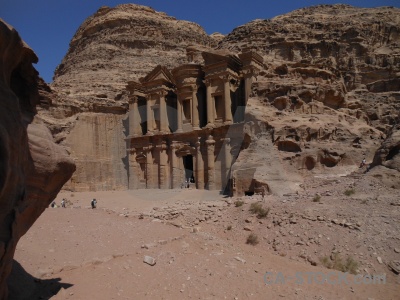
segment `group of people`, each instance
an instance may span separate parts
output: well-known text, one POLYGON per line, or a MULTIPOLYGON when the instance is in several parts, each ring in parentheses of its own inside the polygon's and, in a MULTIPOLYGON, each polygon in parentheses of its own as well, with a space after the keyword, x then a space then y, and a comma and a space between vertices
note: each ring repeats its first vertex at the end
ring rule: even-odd
MULTIPOLYGON (((91 200, 91 208, 94 209, 97 207, 97 201, 95 198, 91 200)), ((62 208, 66 208, 66 201, 67 201, 64 197, 61 202, 61 204, 60 202, 62 208)), ((53 201, 50 206, 53 208, 57 208, 58 207, 55 201, 53 201)))
MULTIPOLYGON (((60 202, 62 208, 66 208, 66 200, 64 197, 61 202, 61 204, 60 202)), ((57 208, 58 207, 55 201, 54 200, 51 204, 52 209, 53 208, 57 208)))

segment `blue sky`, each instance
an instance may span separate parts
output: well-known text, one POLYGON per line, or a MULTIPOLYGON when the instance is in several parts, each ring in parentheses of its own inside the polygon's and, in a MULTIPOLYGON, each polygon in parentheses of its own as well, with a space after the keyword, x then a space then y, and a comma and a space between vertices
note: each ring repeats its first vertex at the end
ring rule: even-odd
MULTIPOLYGON (((23 40, 35 51, 39 58, 39 63, 35 66, 46 82, 51 82, 55 68, 61 61, 68 49, 69 42, 80 25, 86 18, 96 12, 98 8, 104 5, 112 7, 127 2, 114 0, 0 0, 0 17, 15 28, 20 34, 23 40)), ((279 1, 265 0, 198 0, 194 1, 186 0, 138 0, 130 2, 149 6, 158 11, 164 12, 179 19, 196 22, 202 26, 208 34, 219 32, 226 34, 230 32, 236 27, 255 19, 267 19, 300 8, 320 4, 344 3, 360 7, 392 6, 400 7, 400 0, 340 0, 336 1, 318 0, 283 0, 279 1)))

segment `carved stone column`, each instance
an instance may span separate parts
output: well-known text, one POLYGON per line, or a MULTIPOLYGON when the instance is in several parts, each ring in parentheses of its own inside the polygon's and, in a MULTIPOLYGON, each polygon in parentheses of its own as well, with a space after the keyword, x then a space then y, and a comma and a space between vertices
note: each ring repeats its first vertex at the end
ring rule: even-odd
POLYGON ((252 80, 252 75, 253 77, 251 70, 244 70, 243 73, 245 83, 244 85, 245 93, 244 91, 245 99, 245 104, 247 104, 247 101, 249 97, 251 92, 252 80))
POLYGON ((129 135, 132 136, 137 136, 141 135, 140 124, 139 112, 138 107, 138 98, 137 96, 133 96, 129 98, 129 135))
POLYGON ((164 142, 156 146, 156 148, 159 152, 159 163, 158 167, 159 169, 158 173, 159 179, 159 188, 162 189, 168 189, 169 187, 169 180, 168 173, 169 175, 168 168, 168 155, 166 149, 167 151, 167 146, 164 142))
POLYGON ((214 113, 214 100, 212 96, 211 85, 211 80, 206 80, 205 82, 206 86, 207 108, 207 127, 214 127, 215 120, 214 113))
POLYGON ((207 147, 207 167, 208 181, 207 186, 209 190, 215 190, 214 167, 215 169, 214 157, 215 141, 211 135, 207 139, 206 143, 207 147))
POLYGON ((230 87, 229 76, 225 76, 224 78, 223 76, 224 86, 224 105, 225 107, 224 112, 225 110, 224 123, 227 124, 231 124, 232 122, 231 100, 230 91, 230 87))
POLYGON ((171 173, 172 177, 171 180, 171 184, 172 188, 179 188, 180 186, 180 176, 179 178, 180 172, 178 164, 178 158, 176 154, 177 149, 179 148, 179 144, 174 142, 170 145, 170 155, 171 169, 171 173))
POLYGON ((177 94, 177 128, 176 133, 180 133, 183 132, 183 128, 182 130, 183 125, 182 118, 182 102, 181 98, 179 94, 177 94))
POLYGON ((199 124, 199 110, 198 106, 197 89, 197 85, 195 84, 191 86, 192 88, 192 125, 194 130, 199 129, 200 129, 199 124))
POLYGON ((137 163, 136 158, 137 154, 136 149, 132 148, 134 149, 129 149, 129 189, 137 189, 139 186, 139 182, 140 178, 138 176, 138 172, 140 168, 140 165, 137 163))
POLYGON ((146 109, 147 127, 147 135, 153 135, 154 128, 153 119, 153 114, 150 101, 150 96, 147 96, 146 99, 146 109))
POLYGON ((160 132, 163 133, 168 133, 167 115, 166 102, 166 98, 167 92, 165 91, 161 91, 163 92, 159 92, 160 113, 160 132))
POLYGON ((224 174, 222 183, 223 189, 225 189, 229 181, 229 177, 230 169, 232 162, 231 147, 230 142, 230 138, 225 138, 220 140, 223 142, 222 148, 223 146, 223 176, 224 174))
POLYGON ((201 150, 201 145, 200 138, 198 138, 198 140, 195 145, 196 147, 196 188, 199 189, 204 189, 204 163, 201 150))
POLYGON ((143 149, 146 153, 146 168, 145 172, 146 184, 146 188, 151 189, 149 188, 154 188, 154 183, 153 185, 154 180, 153 169, 153 163, 152 146, 147 146, 149 147, 144 147, 143 149))

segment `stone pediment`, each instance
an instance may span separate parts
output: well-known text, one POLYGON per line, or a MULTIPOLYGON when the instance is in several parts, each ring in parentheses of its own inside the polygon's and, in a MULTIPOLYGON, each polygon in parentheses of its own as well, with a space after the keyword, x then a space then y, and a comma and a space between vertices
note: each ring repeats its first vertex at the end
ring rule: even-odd
POLYGON ((237 55, 227 50, 217 50, 219 51, 207 52, 202 52, 202 55, 205 62, 205 66, 223 63, 230 66, 240 67, 242 63, 241 62, 237 55))
POLYGON ((242 67, 242 63, 239 58, 239 57, 234 54, 230 53, 224 55, 225 52, 203 52, 202 55, 204 59, 205 63, 204 69, 206 76, 212 73, 219 73, 225 70, 233 70, 236 74, 240 71, 242 67))
POLYGON ((147 84, 153 82, 158 82, 169 83, 175 86, 175 82, 173 77, 170 71, 164 66, 159 65, 153 69, 148 75, 143 78, 140 79, 141 83, 143 84, 147 84))

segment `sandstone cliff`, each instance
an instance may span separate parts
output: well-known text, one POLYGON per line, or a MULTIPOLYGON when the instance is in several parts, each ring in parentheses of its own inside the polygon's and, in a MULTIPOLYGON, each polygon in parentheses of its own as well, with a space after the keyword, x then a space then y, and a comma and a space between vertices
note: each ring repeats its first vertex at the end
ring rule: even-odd
MULTIPOLYGON (((255 171, 256 182, 263 182, 276 191, 293 190, 283 182, 292 182, 293 175, 322 174, 346 174, 356 170, 363 156, 370 162, 382 140, 395 124, 400 105, 400 10, 392 7, 366 9, 343 5, 323 5, 301 9, 269 20, 256 20, 235 29, 220 42, 218 48, 226 48, 237 52, 250 48, 263 55, 267 70, 260 73, 253 87, 253 99, 246 109, 248 119, 257 129, 264 128, 261 132, 252 135, 251 155, 247 149, 240 154, 234 169, 245 168, 252 160, 258 162, 257 156, 261 156, 264 164, 255 171), (260 155, 267 150, 268 156, 260 155)), ((301 183, 298 177, 297 186, 301 183)))
POLYGON ((56 70, 52 87, 57 89, 69 103, 77 103, 78 110, 97 112, 125 112, 127 107, 125 102, 120 101, 127 82, 144 76, 159 64, 172 68, 186 61, 186 47, 191 44, 200 46, 209 47, 216 45, 215 40, 207 35, 199 25, 191 22, 178 20, 162 12, 158 12, 149 7, 131 4, 122 4, 114 8, 102 7, 93 15, 84 21, 71 40, 68 52, 56 70))
POLYGON ((37 71, 33 68, 32 63, 36 63, 38 59, 34 52, 23 42, 16 31, 0 19, 0 141, 0 153, 1 157, 0 170, 0 299, 7 299, 7 291, 6 280, 11 270, 13 257, 17 243, 39 216, 56 196, 64 184, 71 176, 75 169, 75 165, 63 148, 55 144, 49 130, 35 117, 37 104, 41 102, 40 81, 37 71))
MULTIPOLYGON (((251 159, 260 156, 266 163, 253 171, 257 184, 270 186, 273 191, 284 182, 293 182, 286 190, 291 191, 301 186, 303 177, 309 175, 347 174, 357 170, 359 162, 365 157, 369 163, 395 123, 400 106, 400 10, 392 7, 370 8, 357 8, 346 5, 324 5, 305 8, 268 20, 256 20, 235 29, 225 37, 217 33, 209 36, 197 24, 178 20, 147 7, 128 4, 113 8, 103 7, 81 25, 71 42, 69 51, 56 71, 52 88, 59 96, 39 114, 56 136, 58 142, 67 148, 77 163, 77 171, 66 188, 73 190, 94 190, 125 189, 127 185, 126 147, 123 139, 127 135, 126 126, 127 97, 124 91, 126 82, 144 75, 156 65, 161 64, 170 68, 186 61, 185 54, 186 47, 228 49, 237 52, 250 48, 264 56, 265 69, 259 73, 253 87, 252 99, 246 109, 248 124, 246 138, 252 141, 251 147, 240 154, 233 169, 247 169, 251 159)), ((281 194, 286 189, 279 188, 281 194)))
POLYGON ((40 112, 43 119, 52 129, 59 142, 69 150, 77 165, 77 171, 65 188, 78 191, 99 190, 126 189, 128 185, 127 178, 126 146, 124 139, 127 135, 126 128, 127 124, 126 117, 128 102, 124 91, 128 81, 135 80, 145 75, 159 64, 172 68, 186 61, 186 48, 190 45, 205 48, 215 46, 219 36, 215 39, 207 35, 201 27, 195 23, 179 20, 145 6, 125 4, 114 8, 102 7, 82 24, 71 41, 68 53, 55 71, 54 81, 50 87, 60 95, 51 105, 40 112))

